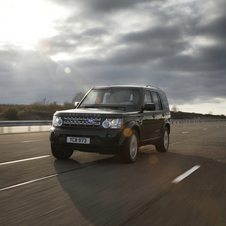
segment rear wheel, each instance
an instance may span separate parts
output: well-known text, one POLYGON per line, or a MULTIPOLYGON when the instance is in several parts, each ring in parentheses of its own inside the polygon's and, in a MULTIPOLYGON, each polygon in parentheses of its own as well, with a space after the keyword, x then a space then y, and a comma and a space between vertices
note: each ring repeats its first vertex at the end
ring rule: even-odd
POLYGON ((72 150, 64 150, 66 149, 62 150, 57 148, 53 145, 51 143, 51 150, 54 157, 58 159, 69 159, 72 155, 74 151, 72 150))
POLYGON ((131 136, 127 138, 126 145, 126 147, 122 150, 119 151, 116 156, 119 161, 127 163, 134 163, 136 161, 138 153, 138 148, 139 150, 138 143, 138 135, 136 131, 134 129, 131 136))
POLYGON ((168 151, 169 143, 169 132, 167 127, 165 127, 163 133, 163 135, 159 143, 155 146, 157 151, 160 152, 166 152, 168 151))

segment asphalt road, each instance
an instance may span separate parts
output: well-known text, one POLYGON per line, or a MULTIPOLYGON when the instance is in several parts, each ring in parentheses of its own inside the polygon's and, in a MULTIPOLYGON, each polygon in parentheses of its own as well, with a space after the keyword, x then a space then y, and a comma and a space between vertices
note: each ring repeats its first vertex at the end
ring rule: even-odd
POLYGON ((70 160, 60 161, 51 156, 48 138, 49 134, 45 132, 39 133, 16 134, 0 135, 0 225, 43 225, 162 225, 166 226, 185 225, 226 225, 226 122, 222 123, 208 123, 176 124, 171 125, 170 147, 168 153, 156 153, 154 146, 141 147, 136 164, 122 164, 117 162, 113 156, 75 152, 70 160))

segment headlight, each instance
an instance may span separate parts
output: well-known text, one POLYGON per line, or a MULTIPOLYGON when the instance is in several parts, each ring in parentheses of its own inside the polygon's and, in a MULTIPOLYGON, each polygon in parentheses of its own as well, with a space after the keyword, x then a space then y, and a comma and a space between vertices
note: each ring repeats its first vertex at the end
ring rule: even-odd
POLYGON ((123 123, 123 119, 106 119, 106 120, 102 122, 102 126, 105 128, 122 128, 123 123))
POLYGON ((53 116, 53 126, 61 126, 63 123, 63 119, 62 121, 61 117, 55 116, 53 116))

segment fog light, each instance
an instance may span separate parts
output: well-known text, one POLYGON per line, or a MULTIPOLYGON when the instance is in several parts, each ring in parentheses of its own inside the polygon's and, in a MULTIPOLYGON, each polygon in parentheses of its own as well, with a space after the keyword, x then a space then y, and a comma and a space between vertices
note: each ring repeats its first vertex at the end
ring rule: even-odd
POLYGON ((107 134, 106 136, 109 140, 110 138, 111 140, 112 136, 111 134, 107 134))

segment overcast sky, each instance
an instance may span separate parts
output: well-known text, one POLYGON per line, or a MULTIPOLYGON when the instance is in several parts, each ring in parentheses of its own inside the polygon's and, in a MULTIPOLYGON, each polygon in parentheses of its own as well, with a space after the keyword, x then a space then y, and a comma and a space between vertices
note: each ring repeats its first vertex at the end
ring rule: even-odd
POLYGON ((51 102, 56 101, 60 103, 72 100, 76 92, 81 91, 85 92, 93 86, 112 84, 138 84, 143 85, 150 84, 158 86, 164 90, 169 98, 170 106, 177 105, 181 111, 206 113, 210 111, 216 114, 226 114, 226 0, 220 0, 155 0, 68 0, 19 0, 0 0, 0 103, 29 104, 44 98, 51 102))

